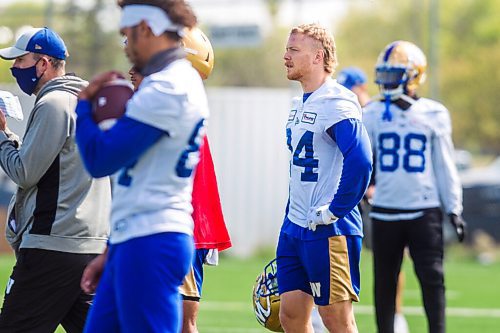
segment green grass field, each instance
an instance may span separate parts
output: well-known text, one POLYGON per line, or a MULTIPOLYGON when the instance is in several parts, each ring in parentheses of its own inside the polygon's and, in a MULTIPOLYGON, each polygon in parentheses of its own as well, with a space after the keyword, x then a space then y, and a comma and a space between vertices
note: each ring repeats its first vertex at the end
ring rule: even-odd
MULTIPOLYGON (((482 266, 461 248, 456 248, 448 252, 446 261, 447 309, 447 333, 500 333, 500 264, 482 266)), ((251 300, 252 287, 257 275, 271 258, 268 254, 245 260, 222 257, 219 267, 206 267, 204 293, 199 318, 199 328, 201 333, 249 333, 268 332, 258 324, 253 315, 251 300)), ((372 260, 370 251, 364 251, 362 262, 362 281, 361 302, 355 306, 356 316, 359 332, 364 333, 376 332, 372 305, 373 301, 372 292, 373 281, 372 274, 372 260)), ((407 276, 404 296, 405 312, 412 333, 427 333, 426 321, 423 313, 420 292, 410 260, 406 260, 404 268, 407 276)))
MULTIPOLYGON (((500 264, 497 263, 489 266, 483 266, 476 262, 473 257, 461 248, 455 248, 447 252, 446 265, 447 303, 448 301, 447 315, 448 333, 500 333, 500 264)), ((251 303, 252 287, 256 277, 271 258, 271 254, 252 257, 245 260, 222 256, 219 267, 206 267, 205 284, 198 325, 200 333, 258 333, 267 331, 258 324, 254 317, 251 303)), ((372 276, 371 255, 370 251, 364 251, 362 262, 362 281, 361 302, 355 305, 357 323, 360 333, 374 333, 375 328, 372 304, 372 276)), ((406 260, 404 268, 407 275, 404 299, 406 316, 412 333, 427 333, 425 319, 421 307, 421 296, 410 261, 406 260)), ((0 285, 5 286, 14 261, 13 256, 0 256, 0 285)), ((56 332, 65 332, 61 328, 56 332)))

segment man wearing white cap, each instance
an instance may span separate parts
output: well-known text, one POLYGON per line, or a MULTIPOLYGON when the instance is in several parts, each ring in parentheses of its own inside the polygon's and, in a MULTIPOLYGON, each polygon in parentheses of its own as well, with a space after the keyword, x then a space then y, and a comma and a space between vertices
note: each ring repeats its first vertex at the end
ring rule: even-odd
POLYGON ((194 171, 199 160, 199 150, 204 134, 204 122, 208 115, 208 103, 201 77, 188 60, 180 43, 184 27, 193 28, 198 21, 190 7, 183 0, 123 0, 118 2, 122 9, 120 32, 127 40, 125 51, 128 58, 145 78, 127 105, 125 115, 104 133, 93 121, 90 102, 103 84, 117 77, 117 72, 104 73, 97 77, 79 95, 76 137, 85 164, 90 173, 96 177, 115 174, 114 178, 111 230, 108 251, 94 260, 85 271, 81 285, 86 292, 94 292, 97 286, 95 302, 89 314, 85 332, 180 332, 182 321, 179 287, 190 268, 194 254, 192 208, 191 202, 194 171))
POLYGON ((109 179, 94 180, 85 170, 75 143, 75 108, 78 94, 88 83, 73 75, 65 74, 65 61, 67 53, 63 40, 53 31, 47 28, 32 28, 19 37, 14 46, 0 50, 0 58, 14 60, 11 71, 21 89, 28 95, 36 94, 34 109, 30 113, 22 145, 8 130, 4 113, 0 111, 0 165, 5 172, 18 186, 9 206, 6 236, 16 254, 17 261, 6 287, 3 306, 0 315, 0 332, 53 332, 61 323, 67 332, 82 332, 92 297, 82 292, 79 282, 86 265, 97 255, 105 250, 109 227, 110 193, 109 179))

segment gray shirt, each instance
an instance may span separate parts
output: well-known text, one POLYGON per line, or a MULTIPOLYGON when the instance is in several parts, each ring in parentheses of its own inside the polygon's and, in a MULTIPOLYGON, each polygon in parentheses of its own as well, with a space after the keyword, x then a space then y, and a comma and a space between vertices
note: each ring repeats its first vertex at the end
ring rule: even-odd
POLYGON ((80 158, 74 135, 75 129, 75 110, 78 92, 86 86, 87 82, 75 76, 68 75, 52 79, 43 86, 36 99, 34 107, 29 117, 23 143, 19 146, 14 137, 0 130, 0 165, 5 172, 18 186, 9 206, 6 230, 7 239, 16 252, 20 248, 34 248, 73 253, 101 253, 105 250, 109 229, 109 221, 111 194, 109 178, 94 179, 87 173, 80 158))

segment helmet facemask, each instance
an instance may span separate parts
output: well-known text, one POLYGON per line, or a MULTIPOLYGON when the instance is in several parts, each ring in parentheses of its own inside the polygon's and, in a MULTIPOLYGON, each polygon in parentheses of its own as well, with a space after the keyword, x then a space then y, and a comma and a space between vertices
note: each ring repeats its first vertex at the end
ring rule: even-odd
POLYGON ((277 273, 276 258, 269 263, 265 266, 264 271, 264 277, 260 280, 260 284, 259 288, 260 296, 265 297, 273 295, 279 295, 278 290, 277 273))
POLYGON ((279 315, 280 299, 278 289, 278 284, 276 275, 277 271, 276 264, 276 259, 275 259, 266 265, 263 272, 258 276, 253 289, 253 303, 254 313, 258 322, 267 329, 276 332, 283 332, 279 319, 279 315))
POLYGON ((425 80, 425 72, 427 64, 425 56, 421 50, 415 44, 405 41, 397 41, 388 45, 379 55, 375 69, 375 83, 377 84, 385 102, 386 108, 382 118, 389 121, 393 118, 389 109, 391 102, 400 98, 407 99, 406 96, 412 96, 416 90, 425 80))
POLYGON ((377 67, 375 75, 375 82, 379 87, 381 93, 384 97, 388 97, 393 100, 398 98, 402 94, 405 92, 407 81, 408 83, 408 76, 405 68, 385 67, 377 67))

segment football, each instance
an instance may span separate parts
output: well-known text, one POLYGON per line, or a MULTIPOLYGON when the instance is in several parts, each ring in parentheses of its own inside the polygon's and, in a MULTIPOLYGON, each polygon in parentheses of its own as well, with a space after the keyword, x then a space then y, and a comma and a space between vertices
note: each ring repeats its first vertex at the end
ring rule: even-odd
POLYGON ((124 79, 116 79, 105 84, 96 94, 92 102, 93 119, 99 126, 102 130, 106 130, 112 127, 118 118, 119 119, 125 112, 127 103, 134 93, 133 87, 131 83, 124 79))

